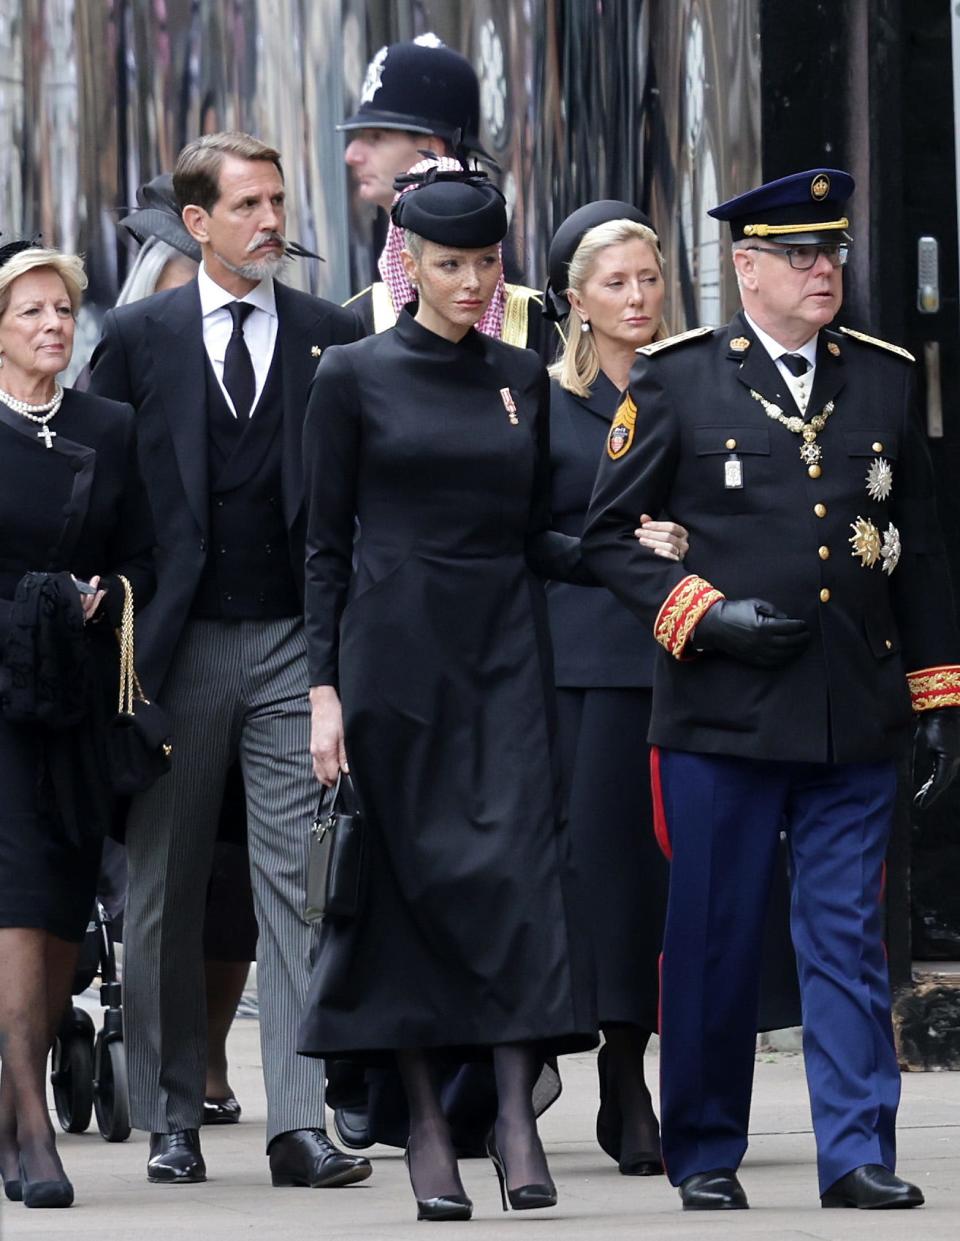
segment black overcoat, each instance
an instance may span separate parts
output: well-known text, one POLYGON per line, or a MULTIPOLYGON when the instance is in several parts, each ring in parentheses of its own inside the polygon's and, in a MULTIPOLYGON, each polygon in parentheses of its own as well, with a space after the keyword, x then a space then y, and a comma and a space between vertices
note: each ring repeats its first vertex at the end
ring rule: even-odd
MULTIPOLYGON (((158 695, 194 598, 208 552, 209 518, 205 360, 199 287, 194 282, 108 312, 91 365, 90 391, 131 403, 136 411, 140 464, 155 517, 157 594, 139 622, 140 676, 148 693, 158 695)), ((297 585, 302 590, 304 529, 301 440, 307 393, 320 353, 327 345, 355 340, 359 330, 354 316, 335 305, 274 282, 283 393, 283 440, 281 494, 278 499, 288 531, 288 552, 297 585)))
POLYGON ((957 664, 960 655, 945 554, 936 514, 931 465, 913 402, 914 370, 908 356, 830 329, 819 333, 816 370, 806 418, 835 406, 817 440, 822 449, 821 474, 812 478, 800 456, 801 438, 768 415, 751 391, 797 416, 785 382, 741 313, 726 327, 641 352, 631 374, 629 394, 637 412, 632 443, 624 451, 622 437, 603 458, 583 540, 586 563, 653 629, 658 625, 668 642, 679 637, 677 617, 686 605, 684 582, 702 578, 729 598, 759 597, 808 624, 811 640, 798 659, 774 670, 752 667, 717 652, 680 660, 661 646, 657 655, 650 740, 665 747, 767 760, 869 762, 896 756, 910 735, 912 716, 907 674, 957 664), (661 511, 689 529, 690 551, 682 565, 653 556, 633 539, 634 514, 661 511), (902 544, 899 563, 885 555, 867 567, 851 543, 856 523, 870 522, 887 549, 902 544), (742 487, 726 486, 730 460, 738 460, 742 487), (884 496, 869 482, 885 476, 890 469, 893 484, 884 496))
POLYGON ((36 426, 0 404, 0 651, 7 631, 17 582, 27 571, 70 572, 83 581, 98 573, 107 592, 97 621, 86 627, 94 673, 89 717, 68 734, 48 735, 36 725, 0 723, 0 925, 41 928, 68 940, 81 940, 92 908, 101 838, 110 821, 111 795, 105 783, 93 731, 117 705, 119 654, 112 627, 119 623, 124 592, 116 574, 129 578, 136 602, 148 602, 153 589, 151 517, 137 463, 134 421, 130 408, 99 397, 66 390, 61 408, 48 426, 55 435, 49 450, 39 438, 36 426), (52 745, 56 745, 56 777, 51 776, 52 745))
POLYGON ((303 1053, 371 1056, 402 1046, 457 1048, 466 1056, 493 1043, 532 1040, 553 1051, 592 1045, 596 1025, 581 938, 573 928, 567 893, 567 839, 560 820, 553 740, 552 667, 541 576, 582 578, 578 541, 550 531, 548 382, 538 357, 471 331, 457 344, 432 334, 403 312, 396 328, 325 355, 313 387, 303 440, 308 494, 307 633, 311 684, 340 686, 348 758, 368 824, 367 894, 363 914, 353 925, 324 925, 300 1036, 303 1053), (352 568, 356 518, 360 533, 352 568))

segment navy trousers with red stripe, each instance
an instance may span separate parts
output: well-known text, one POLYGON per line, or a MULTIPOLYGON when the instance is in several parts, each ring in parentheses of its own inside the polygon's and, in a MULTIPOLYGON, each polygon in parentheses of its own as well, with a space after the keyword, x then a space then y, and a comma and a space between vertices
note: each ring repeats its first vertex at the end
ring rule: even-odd
POLYGON ((762 928, 780 831, 787 831, 792 869, 791 930, 796 950, 803 1010, 805 1064, 816 1140, 821 1193, 854 1167, 870 1163, 895 1169, 895 1119, 901 1083, 893 1042, 880 898, 896 784, 895 764, 798 764, 655 749, 652 759, 658 835, 668 834, 672 860, 661 981, 661 1113, 663 1156, 674 1185, 696 1172, 739 1166, 746 1150, 753 1074, 762 928))

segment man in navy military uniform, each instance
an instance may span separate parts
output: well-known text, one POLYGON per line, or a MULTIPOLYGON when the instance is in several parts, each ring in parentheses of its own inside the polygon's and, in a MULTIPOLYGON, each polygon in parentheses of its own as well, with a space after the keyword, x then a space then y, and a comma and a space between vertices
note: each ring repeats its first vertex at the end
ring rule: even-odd
POLYGON ((662 1128, 664 1163, 686 1209, 743 1208, 749 1204, 735 1173, 746 1150, 753 1067, 761 926, 779 833, 786 828, 792 863, 792 927, 803 999, 804 1051, 816 1139, 821 1202, 830 1207, 912 1207, 924 1202, 920 1190, 895 1176, 895 1117, 900 1096, 880 909, 883 864, 894 804, 897 759, 917 726, 933 762, 933 774, 918 796, 924 806, 948 785, 960 762, 960 654, 926 448, 912 409, 913 367, 906 351, 848 330, 826 330, 842 303, 842 271, 850 242, 845 207, 854 183, 845 172, 817 168, 763 186, 710 212, 730 224, 743 309, 726 328, 698 330, 642 348, 609 436, 583 540, 586 564, 652 627, 659 642, 652 720, 655 814, 673 855, 662 973, 662 1128), (653 556, 632 537, 638 511, 668 517, 689 529, 690 550, 682 565, 653 556))

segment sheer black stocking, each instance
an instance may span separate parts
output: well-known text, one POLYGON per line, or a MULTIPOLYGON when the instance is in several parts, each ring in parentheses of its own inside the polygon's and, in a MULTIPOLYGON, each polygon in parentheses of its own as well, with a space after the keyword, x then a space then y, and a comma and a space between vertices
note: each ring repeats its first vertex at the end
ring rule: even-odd
POLYGON ((422 1202, 432 1198, 464 1194, 448 1124, 441 1107, 437 1084, 437 1075, 429 1053, 421 1049, 405 1049, 397 1052, 397 1061, 406 1096, 410 1119, 409 1138, 407 1152, 408 1168, 415 1197, 422 1202))
POLYGON ((612 1024, 603 1027, 608 1059, 607 1080, 618 1101, 621 1119, 620 1160, 622 1165, 640 1161, 659 1162, 660 1158, 659 1128, 644 1074, 644 1053, 651 1033, 633 1024, 612 1024))
POLYGON ((525 1043, 494 1046, 493 1052, 498 1101, 498 1110, 495 1125, 496 1144, 506 1170, 508 1188, 514 1190, 527 1185, 551 1186, 552 1182, 537 1128, 532 1093, 540 1068, 540 1060, 533 1048, 525 1043))

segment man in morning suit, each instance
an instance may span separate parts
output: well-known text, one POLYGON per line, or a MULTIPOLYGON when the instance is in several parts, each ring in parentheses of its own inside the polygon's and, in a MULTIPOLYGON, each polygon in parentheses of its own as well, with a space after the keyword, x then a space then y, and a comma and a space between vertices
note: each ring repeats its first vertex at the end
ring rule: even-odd
POLYGON ((203 1116, 206 1035, 202 965, 203 910, 226 772, 239 757, 246 791, 252 885, 259 928, 258 977, 270 1171, 274 1185, 341 1186, 369 1176, 369 1162, 337 1150, 324 1134, 324 1066, 296 1056, 296 1029, 308 979, 312 932, 302 919, 308 823, 316 798, 309 753, 309 712, 302 612, 304 523, 300 444, 308 387, 323 347, 353 340, 358 331, 350 313, 275 280, 284 260, 284 185, 279 153, 247 134, 219 132, 193 141, 180 153, 173 179, 184 222, 203 252, 196 281, 108 313, 92 363, 90 390, 132 403, 137 413, 140 461, 156 524, 157 595, 138 617, 136 661, 145 692, 163 703, 172 721, 175 749, 172 771, 132 803, 127 826, 129 890, 125 923, 126 1042, 133 1124, 151 1132, 148 1180, 160 1183, 203 1181, 206 1173, 197 1133, 203 1116))
POLYGON ((760 931, 780 830, 786 829, 791 860, 792 928, 801 985, 805 1055, 823 1207, 912 1207, 924 1202, 919 1189, 895 1176, 895 1123, 900 1083, 892 1031, 881 910, 882 870, 893 810, 897 760, 916 728, 933 761, 933 775, 917 796, 926 805, 954 778, 960 753, 960 652, 926 448, 913 408, 913 360, 904 350, 845 329, 826 330, 841 305, 852 177, 837 170, 814 169, 763 186, 710 211, 730 224, 743 309, 725 329, 702 328, 640 350, 627 393, 611 426, 584 537, 586 563, 652 627, 659 643, 651 727, 655 816, 673 854, 662 967, 662 1134, 665 1165, 686 1209, 746 1208, 736 1172, 746 1149, 753 1070, 760 931), (679 566, 653 556, 632 538, 635 512, 660 513, 688 527, 691 551, 679 566))

